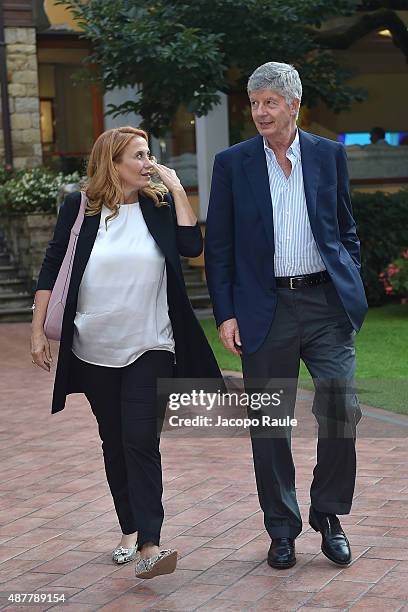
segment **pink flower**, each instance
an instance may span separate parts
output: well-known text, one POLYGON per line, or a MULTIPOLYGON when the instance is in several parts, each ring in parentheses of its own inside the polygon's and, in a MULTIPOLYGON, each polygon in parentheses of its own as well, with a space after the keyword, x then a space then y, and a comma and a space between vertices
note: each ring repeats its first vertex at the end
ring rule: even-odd
POLYGON ((388 275, 391 276, 392 276, 397 273, 400 272, 400 268, 399 267, 394 265, 390 265, 388 268, 388 275))
POLYGON ((404 250, 401 254, 401 255, 404 259, 408 259, 408 249, 404 250))
POLYGON ((386 286, 385 288, 385 292, 388 294, 392 294, 393 293, 393 289, 392 286, 386 286))
POLYGON ((401 298, 401 302, 399 303, 404 304, 408 304, 408 298, 401 298))

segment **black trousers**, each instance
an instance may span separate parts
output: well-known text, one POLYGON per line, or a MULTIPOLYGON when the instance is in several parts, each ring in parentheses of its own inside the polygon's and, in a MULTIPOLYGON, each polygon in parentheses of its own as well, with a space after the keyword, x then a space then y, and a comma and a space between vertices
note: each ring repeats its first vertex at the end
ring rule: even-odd
MULTIPOLYGON (((256 380, 262 378, 262 390, 266 390, 265 381, 276 381, 277 389, 284 390, 281 407, 275 410, 275 416, 294 416, 300 358, 304 361, 314 381, 315 397, 312 410, 318 425, 317 461, 310 492, 312 504, 318 511, 337 514, 346 514, 350 512, 355 485, 356 467, 355 439, 357 423, 362 416, 354 388, 355 356, 354 339, 355 334, 332 282, 311 288, 292 290, 279 288, 276 313, 266 339, 257 352, 242 357, 244 380, 247 392, 251 394, 257 386, 256 380)), ((281 431, 251 429, 251 435, 255 472, 260 504, 264 514, 265 527, 271 537, 296 537, 302 531, 302 522, 295 491, 295 469, 291 449, 291 427, 281 431)), ((297 426, 302 436, 302 422, 297 426)))
POLYGON ((123 535, 138 532, 138 544, 139 550, 147 541, 159 545, 161 528, 164 516, 162 501, 162 481, 161 458, 159 448, 160 438, 158 430, 158 419, 163 417, 166 405, 160 405, 157 399, 157 378, 172 378, 174 357, 171 352, 163 350, 148 351, 131 364, 122 368, 115 368, 93 365, 79 359, 71 352, 73 373, 80 381, 97 421, 101 439, 106 475, 123 535))

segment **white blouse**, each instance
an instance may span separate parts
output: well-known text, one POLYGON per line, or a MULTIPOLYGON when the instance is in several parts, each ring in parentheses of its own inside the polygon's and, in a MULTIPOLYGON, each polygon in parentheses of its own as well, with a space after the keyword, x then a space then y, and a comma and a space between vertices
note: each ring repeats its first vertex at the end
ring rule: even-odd
POLYGON ((72 350, 78 358, 92 364, 111 367, 123 367, 130 364, 148 350, 167 350, 175 353, 174 338, 168 312, 165 258, 148 230, 138 202, 120 206, 118 216, 108 222, 107 231, 105 227, 105 218, 111 214, 110 209, 103 205, 97 236, 80 285, 75 319, 72 350))

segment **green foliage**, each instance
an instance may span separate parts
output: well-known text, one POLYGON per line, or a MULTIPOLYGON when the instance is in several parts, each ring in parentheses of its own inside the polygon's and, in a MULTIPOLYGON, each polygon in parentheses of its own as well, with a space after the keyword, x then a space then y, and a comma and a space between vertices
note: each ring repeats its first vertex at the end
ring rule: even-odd
POLYGON ((3 185, 11 179, 18 175, 18 172, 14 170, 9 169, 4 166, 0 166, 0 186, 3 185))
POLYGON ((362 99, 363 93, 359 90, 353 90, 344 84, 351 73, 338 65, 330 51, 319 44, 315 33, 327 17, 352 14, 356 10, 357 0, 203 0, 188 1, 148 0, 111 0, 105 3, 98 0, 59 0, 59 4, 69 7, 83 27, 85 37, 92 41, 94 51, 88 59, 89 63, 99 68, 99 77, 107 90, 119 87, 142 85, 141 93, 134 99, 118 106, 111 105, 110 112, 116 116, 124 112, 134 112, 141 115, 146 129, 157 136, 169 129, 178 105, 183 104, 192 112, 200 116, 206 114, 220 100, 217 91, 230 92, 244 89, 249 75, 258 65, 273 59, 294 64, 300 71, 304 88, 304 102, 310 106, 322 101, 335 111, 348 109, 353 101, 362 99), (231 67, 238 76, 232 80, 231 67))
POLYGON ((70 183, 76 183, 80 181, 80 177, 79 173, 74 173, 70 175, 65 175, 61 173, 57 174, 43 168, 35 168, 16 173, 16 175, 0 185, 0 214, 18 213, 21 214, 40 212, 51 213, 56 212, 56 203, 58 195, 62 185, 70 183))
POLYGON ((401 252, 408 247, 408 191, 404 190, 393 194, 387 194, 382 192, 370 193, 353 192, 353 213, 357 223, 357 230, 361 244, 362 266, 362 275, 368 299, 369 305, 378 305, 384 302, 385 295, 384 286, 379 276, 391 262, 400 256, 401 252))

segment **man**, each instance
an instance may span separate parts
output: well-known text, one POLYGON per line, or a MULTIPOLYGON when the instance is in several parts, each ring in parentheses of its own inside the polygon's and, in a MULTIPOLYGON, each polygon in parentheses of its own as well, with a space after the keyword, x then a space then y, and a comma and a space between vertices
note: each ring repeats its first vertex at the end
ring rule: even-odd
POLYGON ((389 146, 389 144, 385 139, 386 134, 384 129, 381 127, 373 127, 370 133, 370 141, 372 145, 381 146, 389 146))
MULTIPOLYGON (((286 409, 293 414, 295 395, 289 381, 297 381, 300 359, 304 361, 314 380, 316 391, 313 411, 318 423, 317 463, 311 488, 310 524, 322 537, 322 552, 340 566, 351 562, 350 546, 336 515, 350 513, 355 481, 355 427, 361 413, 353 388, 355 361, 354 335, 361 326, 368 308, 360 274, 360 250, 350 200, 346 156, 342 144, 303 132, 296 124, 302 95, 301 80, 293 66, 270 61, 256 69, 249 79, 248 90, 253 119, 259 135, 219 153, 215 158, 206 231, 206 273, 220 340, 229 351, 242 357, 244 381, 248 386, 253 379, 288 380, 286 409)), ((301 533, 302 523, 295 491, 295 473, 290 444, 290 431, 282 435, 263 435, 253 429, 251 435, 257 488, 266 528, 272 540, 268 555, 268 563, 274 568, 288 568, 295 564, 295 538, 301 533)))

